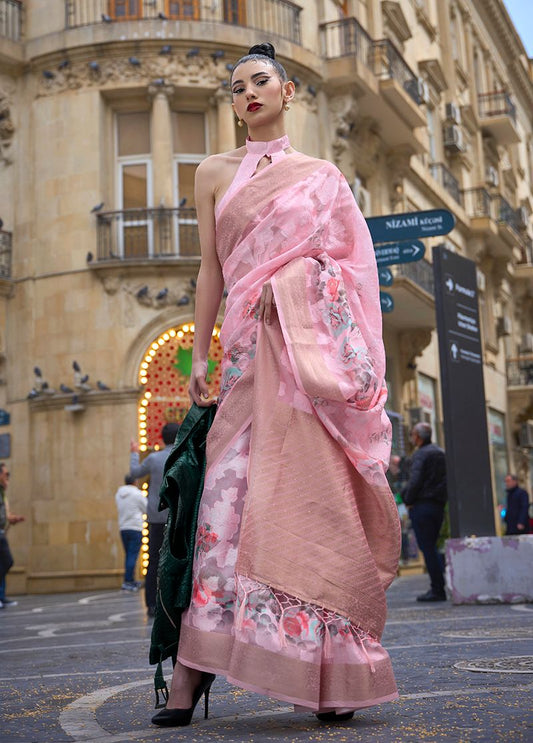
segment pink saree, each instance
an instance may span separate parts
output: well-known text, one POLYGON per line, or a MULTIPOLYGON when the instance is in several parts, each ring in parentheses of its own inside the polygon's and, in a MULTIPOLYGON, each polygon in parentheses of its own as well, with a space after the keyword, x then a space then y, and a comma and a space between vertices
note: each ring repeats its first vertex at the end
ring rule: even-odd
POLYGON ((398 697, 389 656, 380 644, 386 616, 385 591, 395 575, 400 547, 398 512, 385 478, 390 449, 390 425, 384 410, 386 394, 377 271, 369 233, 343 175, 329 163, 293 153, 275 160, 230 194, 217 213, 217 250, 229 293, 221 336, 225 352, 219 408, 208 438, 207 469, 198 522, 191 605, 183 616, 178 659, 185 665, 226 676, 234 684, 316 711, 358 709, 398 697), (266 280, 272 284, 276 307, 270 326, 258 320, 259 296, 266 280))

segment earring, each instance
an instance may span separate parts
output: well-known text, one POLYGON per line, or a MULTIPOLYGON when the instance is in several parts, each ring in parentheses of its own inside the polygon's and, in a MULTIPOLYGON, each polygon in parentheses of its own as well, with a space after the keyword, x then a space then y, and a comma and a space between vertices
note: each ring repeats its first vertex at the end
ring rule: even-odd
POLYGON ((290 107, 287 102, 285 102, 283 107, 285 111, 291 110, 290 109, 290 107))
POLYGON ((242 128, 243 124, 243 120, 242 119, 238 119, 237 124, 238 126, 242 128))

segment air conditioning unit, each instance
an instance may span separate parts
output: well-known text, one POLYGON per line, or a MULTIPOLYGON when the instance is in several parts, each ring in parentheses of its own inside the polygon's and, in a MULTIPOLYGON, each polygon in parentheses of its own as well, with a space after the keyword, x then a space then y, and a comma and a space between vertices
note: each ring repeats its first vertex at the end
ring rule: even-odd
POLYGON ((429 86, 427 82, 422 78, 418 78, 418 87, 419 97, 422 103, 426 104, 430 104, 430 95, 429 86))
POLYGON ((520 447, 525 448, 533 448, 533 421, 527 421, 521 425, 519 437, 520 447))
POLYGON ((494 166, 489 166, 486 168, 485 179, 487 184, 494 187, 497 187, 499 183, 499 178, 498 171, 494 166))
POLYGON ((454 103, 450 102, 445 104, 445 117, 446 121, 451 122, 458 125, 461 123, 461 115, 460 108, 454 103))
POLYGON ((522 335, 522 336, 520 349, 522 353, 528 353, 533 352, 533 333, 526 333, 522 335))
POLYGON ((504 315, 504 316, 498 318, 497 323, 497 333, 498 337, 509 336, 512 334, 512 322, 509 316, 504 315))
POLYGON ((465 148, 464 143, 463 133, 459 126, 455 125, 444 127, 444 147, 451 152, 463 152, 465 148))
POLYGON ((527 228, 529 220, 529 214, 527 208, 524 206, 522 206, 517 209, 516 214, 518 226, 523 229, 527 228))
POLYGON ((477 287, 479 291, 484 292, 486 289, 486 279, 485 274, 478 269, 476 269, 476 279, 477 287))

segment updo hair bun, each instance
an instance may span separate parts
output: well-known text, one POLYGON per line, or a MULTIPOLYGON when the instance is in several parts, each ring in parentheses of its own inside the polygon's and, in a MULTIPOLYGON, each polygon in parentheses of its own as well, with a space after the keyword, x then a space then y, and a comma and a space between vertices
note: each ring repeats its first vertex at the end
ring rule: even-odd
POLYGON ((254 45, 249 49, 248 55, 260 55, 268 57, 274 61, 276 57, 275 49, 273 45, 267 41, 263 43, 254 45))

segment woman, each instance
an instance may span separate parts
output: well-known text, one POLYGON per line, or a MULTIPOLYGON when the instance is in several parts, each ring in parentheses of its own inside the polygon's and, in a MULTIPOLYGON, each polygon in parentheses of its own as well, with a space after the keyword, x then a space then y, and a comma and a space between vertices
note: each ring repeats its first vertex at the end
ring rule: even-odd
POLYGON ((294 151, 285 134, 284 117, 296 90, 268 44, 253 47, 233 68, 231 86, 234 112, 249 127, 246 147, 207 158, 197 169, 196 197, 202 258, 198 281, 190 397, 199 405, 211 405, 206 381, 208 348, 225 284, 229 292, 221 337, 225 352, 219 407, 208 438, 207 471, 198 520, 191 605, 182 618, 179 650, 167 707, 152 719, 158 725, 189 725, 194 707, 219 672, 238 685, 312 710, 323 720, 351 719, 354 710, 397 697, 390 659, 380 644, 386 613, 385 590, 396 573, 400 534, 397 512, 385 475, 390 447, 390 426, 384 410, 386 395, 376 263, 368 231, 343 175, 331 164, 294 151))

